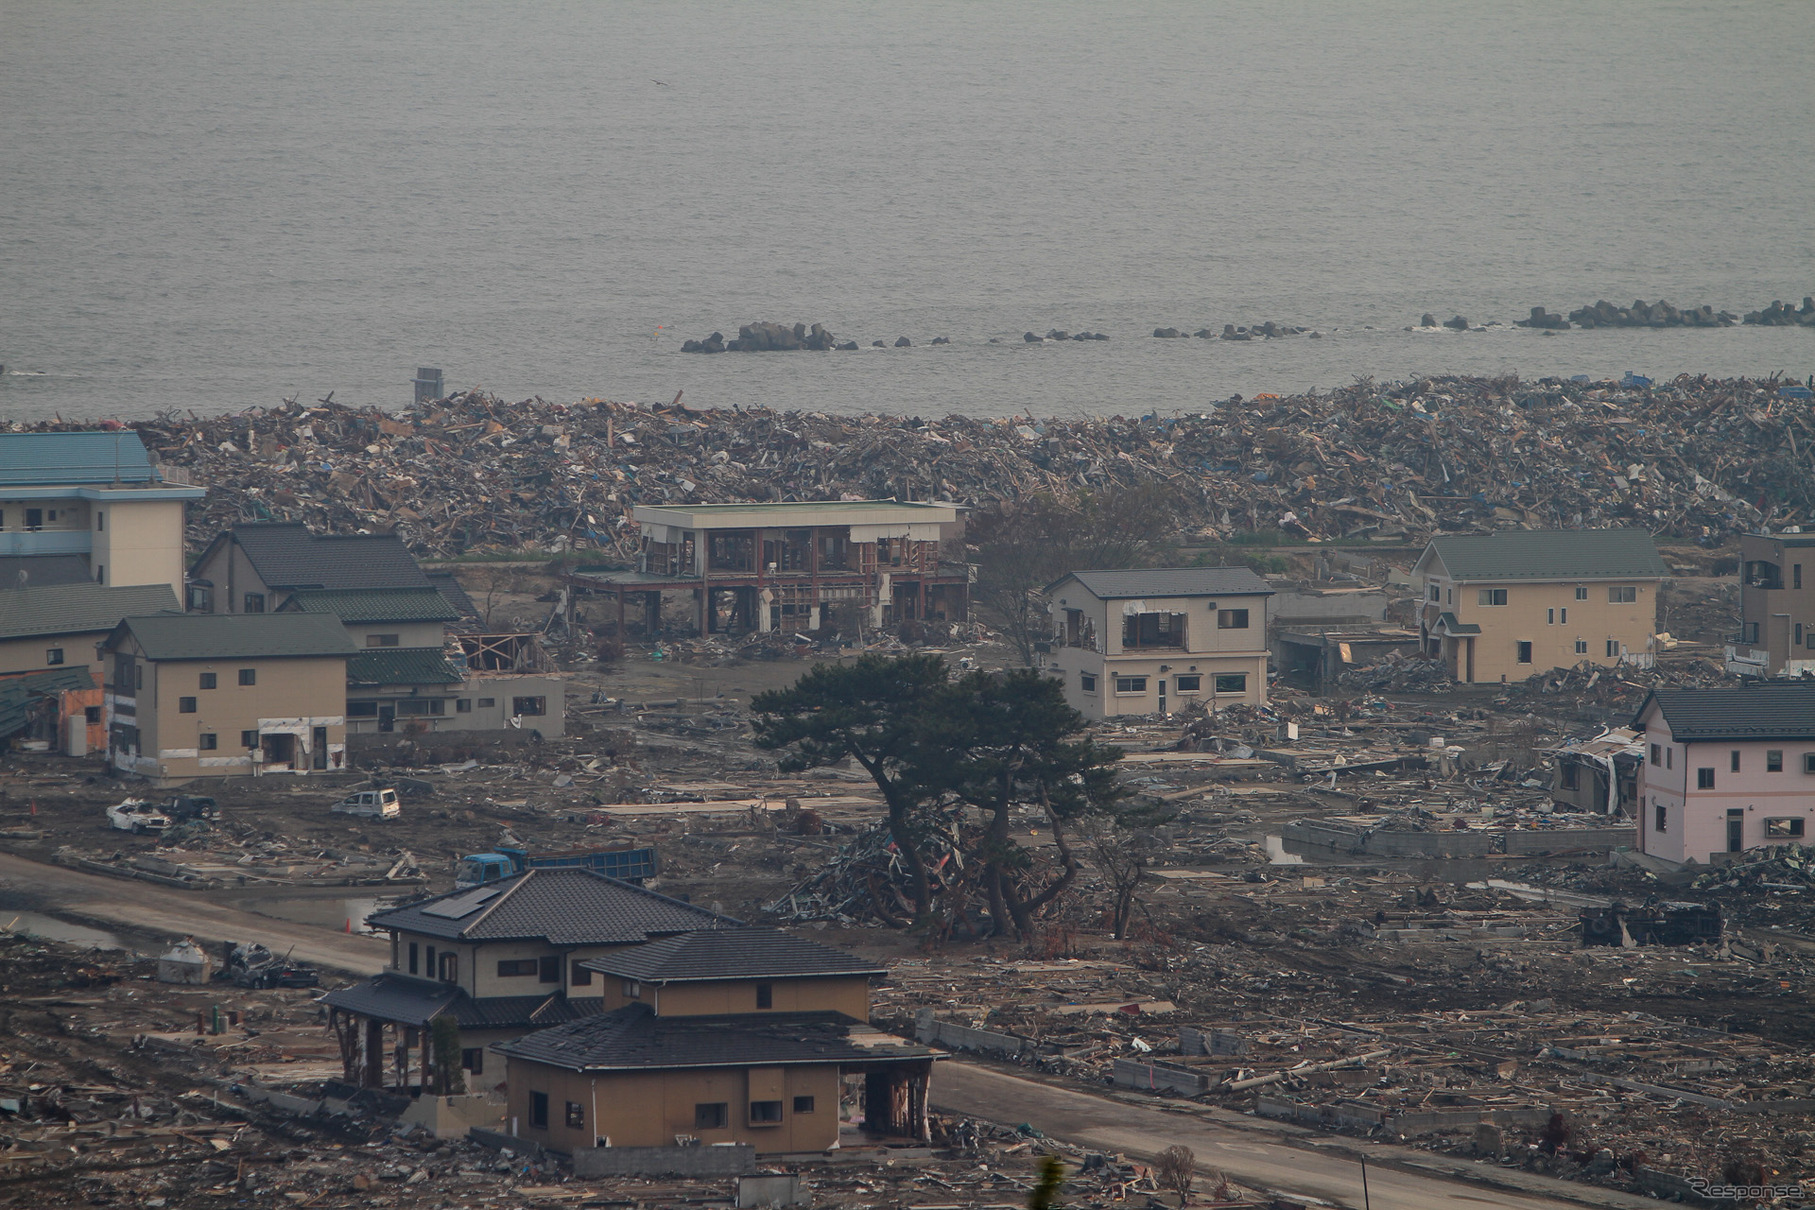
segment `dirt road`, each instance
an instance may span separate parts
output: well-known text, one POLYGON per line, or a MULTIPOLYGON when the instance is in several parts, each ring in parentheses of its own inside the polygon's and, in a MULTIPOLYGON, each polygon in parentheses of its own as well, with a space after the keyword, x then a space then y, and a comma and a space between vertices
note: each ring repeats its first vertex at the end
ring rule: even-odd
POLYGON ((295 959, 323 968, 362 975, 378 972, 389 956, 386 944, 376 937, 336 933, 313 926, 276 920, 211 901, 205 892, 187 892, 139 882, 86 873, 0 854, 0 888, 22 893, 42 903, 46 912, 174 936, 192 935, 203 941, 260 942, 278 953, 292 952, 295 959))
MULTIPOLYGON (((936 1107, 1010 1125, 1028 1124, 1053 1138, 1148 1159, 1175 1142, 1191 1148, 1201 1167, 1215 1167, 1245 1185, 1311 1197, 1358 1210, 1364 1205, 1359 1164, 1353 1158, 1314 1147, 1293 1146, 1262 1133, 1223 1127, 1190 1113, 1167 1111, 1062 1088, 957 1060, 940 1063, 933 1079, 932 1099, 936 1107)), ((1367 1171, 1369 1203, 1394 1210, 1456 1210, 1459 1206, 1493 1210, 1562 1210, 1583 1204, 1625 1208, 1656 1206, 1652 1200, 1502 1169, 1494 1174, 1518 1190, 1492 1188, 1444 1175, 1444 1170, 1465 1171, 1475 1166, 1406 1148, 1376 1147, 1344 1139, 1345 1147, 1365 1147, 1385 1161, 1412 1161, 1435 1170, 1427 1174, 1370 1163, 1367 1171)))

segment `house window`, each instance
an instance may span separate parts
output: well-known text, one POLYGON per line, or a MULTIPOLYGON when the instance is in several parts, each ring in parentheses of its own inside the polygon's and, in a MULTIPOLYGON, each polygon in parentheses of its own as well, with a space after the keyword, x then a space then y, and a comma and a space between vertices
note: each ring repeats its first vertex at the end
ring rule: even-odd
POLYGON ((1805 834, 1805 819, 1799 818, 1765 818, 1764 823, 1764 834, 1767 839, 1801 839, 1805 834))
POLYGON ((458 983, 458 958, 455 952, 445 952, 440 955, 439 963, 440 969, 440 981, 448 983, 458 983))
POLYGON ((199 674, 198 683, 199 690, 212 690, 218 687, 217 674, 213 672, 204 672, 199 674))
POLYGON ((759 982, 755 988, 755 995, 756 1007, 760 1010, 773 1008, 773 984, 765 982, 759 982))
POLYGON ((1709 790, 1715 788, 1715 770, 1711 767, 1697 767, 1697 788, 1701 790, 1709 790))
POLYGON ((414 975, 419 973, 419 943, 410 941, 408 948, 408 973, 414 975))
POLYGON ((1556 624, 1556 608, 1549 608, 1547 611, 1547 625, 1552 625, 1556 624))
POLYGON ((104 531, 104 511, 97 510, 96 515, 96 531, 104 531))
POLYGON ((1247 689, 1247 673, 1224 673, 1215 675, 1213 681, 1214 692, 1218 694, 1228 693, 1235 694, 1245 693, 1247 689))
POLYGON ((472 709, 472 699, 456 699, 456 713, 469 713, 472 709))
POLYGON ((497 975, 502 978, 534 976, 537 972, 538 964, 536 959, 519 959, 517 960, 498 960, 497 965, 497 975))
POLYGON ((489 697, 482 697, 477 699, 477 706, 481 709, 487 709, 494 708, 496 704, 496 699, 489 697))
POLYGON ((242 686, 252 686, 257 684, 257 668, 240 668, 237 674, 238 684, 242 686))
POLYGON ((1815 629, 1812 629, 1806 633, 1806 648, 1815 652, 1815 629))
POLYGON ((1588 588, 1584 585, 1577 585, 1574 591, 1574 599, 1581 601, 1587 601, 1589 595, 1588 588))
POLYGON ((696 1103, 694 1126, 696 1130, 721 1129, 725 1127, 728 1117, 728 1103, 722 1102, 713 1103, 696 1103))
POLYGON ((529 1125, 533 1128, 546 1129, 548 1124, 549 1099, 547 1093, 532 1091, 530 1095, 529 1112, 529 1125))
POLYGON ((1651 764, 1655 766, 1661 764, 1661 748, 1659 744, 1654 743, 1650 745, 1649 759, 1651 764))
POLYGON ((1673 747, 1667 747, 1664 752, 1665 762, 1665 767, 1668 769, 1673 768, 1673 747))
POLYGON ((1802 623, 1796 623, 1794 626, 1794 633, 1793 644, 1799 646, 1803 644, 1804 638, 1804 627, 1802 623))
POLYGON ((1804 770, 1805 773, 1815 773, 1815 752, 1809 752, 1804 754, 1803 760, 1804 770))
POLYGON ((1741 772, 1741 754, 1739 750, 1730 750, 1730 772, 1737 773, 1741 772))
POLYGON ((1155 647, 1176 648, 1185 646, 1186 615, 1167 612, 1151 612, 1125 616, 1123 627, 1123 648, 1142 648, 1155 647))
POLYGON ((1505 606, 1508 601, 1507 589, 1501 588, 1483 588, 1478 590, 1478 605, 1485 606, 1505 606))
POLYGON ((240 746, 249 750, 259 748, 259 732, 255 730, 243 730, 240 734, 240 746))
POLYGON ((1662 804, 1657 804, 1654 808, 1654 832, 1663 833, 1667 831, 1667 807, 1662 804))
POLYGON ((213 595, 211 586, 200 584, 188 585, 188 608, 190 612, 213 612, 213 595))
POLYGON ((1792 571, 1793 589, 1802 589, 1802 565, 1798 564, 1792 564, 1792 571))
POLYGON ((398 647, 400 638, 398 634, 375 634, 367 634, 366 643, 368 648, 398 647))
POLYGON ((1579 789, 1579 766, 1572 763, 1560 766, 1560 782, 1563 789, 1574 791, 1579 789))
POLYGON ((461 1063, 463 1069, 474 1075, 483 1075, 483 1061, 484 1047, 475 1048, 463 1048, 461 1063))
POLYGON ((1117 675, 1115 679, 1115 693, 1120 694, 1144 694, 1147 690, 1148 677, 1144 676, 1125 676, 1117 675))
POLYGON ((1782 772, 1784 767, 1783 750, 1766 750, 1766 772, 1782 772))
POLYGON ((1517 662, 1521 664, 1531 664, 1533 660, 1533 644, 1529 641, 1518 641, 1517 646, 1517 662))
POLYGON ((376 700, 371 701, 351 701, 347 703, 346 714, 347 718, 366 717, 377 717, 379 704, 376 700))
POLYGON ((577 961, 572 962, 570 984, 572 986, 591 986, 593 981, 593 972, 577 961))
POLYGON ((60 648, 51 648, 46 651, 46 665, 51 666, 63 665, 64 661, 64 649, 60 648))
POLYGON ((1605 645, 1605 653, 1607 658, 1618 658, 1621 653, 1621 645, 1619 641, 1615 639, 1607 639, 1605 645))
POLYGON ((538 982, 546 984, 556 984, 560 983, 561 959, 557 956, 549 956, 539 959, 537 970, 538 982))
POLYGON ((815 1113, 815 1098, 811 1096, 794 1096, 793 1101, 793 1112, 797 1115, 815 1113))
POLYGON ((248 592, 243 595, 243 613, 265 613, 265 594, 248 592))
POLYGON ((546 714, 546 698, 541 696, 528 696, 524 697, 512 697, 512 714, 520 716, 541 716, 546 714))
POLYGON ((1435 584, 1428 585, 1428 599, 1432 602, 1439 602, 1441 598, 1439 586, 1435 584))
POLYGON ((198 751, 213 751, 218 749, 218 733, 199 733, 198 738, 198 751))
POLYGON ((640 999, 640 981, 625 978, 622 982, 621 992, 625 997, 633 999, 640 999))
POLYGON ((84 707, 85 722, 90 725, 99 725, 102 721, 102 708, 97 706, 95 707, 84 707))
POLYGON ((396 712, 401 715, 441 715, 445 713, 445 699, 416 699, 401 699, 396 702, 396 712))
POLYGON ((1586 641, 1578 638, 1574 643, 1574 649, 1575 653, 1585 655, 1588 650, 1588 645, 1586 641))
POLYGON ((197 703, 198 699, 193 696, 183 696, 178 699, 179 713, 188 714, 197 713, 198 709, 197 703))
POLYGON ((106 581, 105 576, 105 566, 97 564, 96 583, 105 585, 106 581))
POLYGON ((1637 596, 1637 586, 1610 586, 1608 592, 1609 603, 1635 603, 1637 596))
POLYGON ((1561 624, 1567 624, 1568 620, 1568 611, 1566 606, 1559 609, 1559 620, 1561 624))
POLYGON ((1249 629, 1249 609, 1228 609, 1218 611, 1218 629, 1249 629))
POLYGON ((749 1102, 749 1120, 752 1125, 779 1124, 783 1119, 783 1102, 779 1100, 766 1100, 749 1102))
POLYGON ((574 1101, 565 1101, 565 1123, 568 1128, 579 1129, 585 1127, 585 1111, 582 1103, 574 1101))
POLYGON ((1201 683, 1201 675, 1180 675, 1175 678, 1175 689, 1181 693, 1194 693, 1200 691, 1201 683))
POLYGON ((1097 693, 1097 675, 1092 673, 1080 672, 1080 679, 1081 691, 1088 693, 1097 693))
POLYGON ((1759 642, 1760 624, 1756 622, 1741 622, 1741 642, 1754 644, 1759 642))

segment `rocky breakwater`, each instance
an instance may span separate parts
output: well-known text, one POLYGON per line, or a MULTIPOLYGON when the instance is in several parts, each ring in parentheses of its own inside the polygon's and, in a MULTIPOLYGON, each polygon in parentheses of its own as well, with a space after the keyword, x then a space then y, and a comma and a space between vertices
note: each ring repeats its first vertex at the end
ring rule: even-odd
POLYGON ((1739 317, 1727 311, 1717 312, 1709 305, 1680 309, 1664 300, 1649 304, 1640 298, 1629 307, 1618 307, 1605 300, 1579 308, 1569 314, 1568 321, 1586 329, 1616 327, 1729 327, 1738 322, 1739 317))
POLYGON ((1762 310, 1748 313, 1744 316, 1743 323, 1749 325, 1776 326, 1804 326, 1815 327, 1815 297, 1805 296, 1800 307, 1796 308, 1781 300, 1775 301, 1762 310))
POLYGON ((1202 339, 1218 339, 1240 341, 1282 338, 1288 336, 1306 334, 1316 337, 1322 335, 1302 325, 1287 325, 1272 321, 1250 325, 1225 324, 1219 333, 1207 326, 1191 333, 1170 327, 1156 328, 1152 334, 1155 339, 1177 339, 1191 337, 1202 339))
POLYGON ((836 346, 834 335, 820 324, 795 323, 792 327, 770 321, 741 325, 737 339, 727 340, 719 331, 699 340, 686 340, 680 350, 685 353, 717 353, 729 351, 756 352, 808 350, 818 351, 829 350, 836 346))
POLYGON ((1106 333, 1085 331, 1073 332, 1056 328, 1048 331, 1044 338, 1031 331, 1024 332, 1023 341, 1030 344, 1051 341, 1106 341, 1110 339, 1106 333))

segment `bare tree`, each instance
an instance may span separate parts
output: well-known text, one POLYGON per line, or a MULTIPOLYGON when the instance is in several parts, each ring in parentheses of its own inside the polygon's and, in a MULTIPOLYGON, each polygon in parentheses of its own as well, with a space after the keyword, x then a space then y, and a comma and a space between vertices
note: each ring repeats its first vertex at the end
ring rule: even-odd
POLYGON ((1109 886, 1113 933, 1117 941, 1126 939, 1133 912, 1138 903, 1140 889, 1146 881, 1154 853, 1151 839, 1140 830, 1163 822, 1172 816, 1156 808, 1124 810, 1120 816, 1098 815, 1087 816, 1079 821, 1078 829, 1087 842, 1097 871, 1109 886))
POLYGON ((1165 483, 1153 483, 1095 493, 1039 494, 1016 501, 1004 501, 974 516, 967 527, 979 573, 974 598, 1002 629, 1027 665, 1035 664, 1035 644, 1045 637, 1048 627, 1037 593, 1067 571, 1152 566, 1170 547, 1176 512, 1175 491, 1165 483))
POLYGON ((1190 1148, 1174 1143, 1156 1156, 1155 1177, 1160 1187, 1179 1193, 1181 1207, 1188 1204, 1196 1172, 1196 1157, 1190 1148))

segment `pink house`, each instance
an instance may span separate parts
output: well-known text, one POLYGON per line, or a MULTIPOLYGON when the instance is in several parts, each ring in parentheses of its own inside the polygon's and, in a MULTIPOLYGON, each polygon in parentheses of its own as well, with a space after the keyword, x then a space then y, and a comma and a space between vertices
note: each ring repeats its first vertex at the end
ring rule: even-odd
POLYGON ((1640 851, 1672 861, 1710 862, 1714 855, 1767 846, 1808 843, 1815 835, 1815 689, 1815 681, 1753 682, 1736 689, 1700 690, 1658 689, 1646 698, 1632 723, 1645 750, 1638 782, 1640 851))

